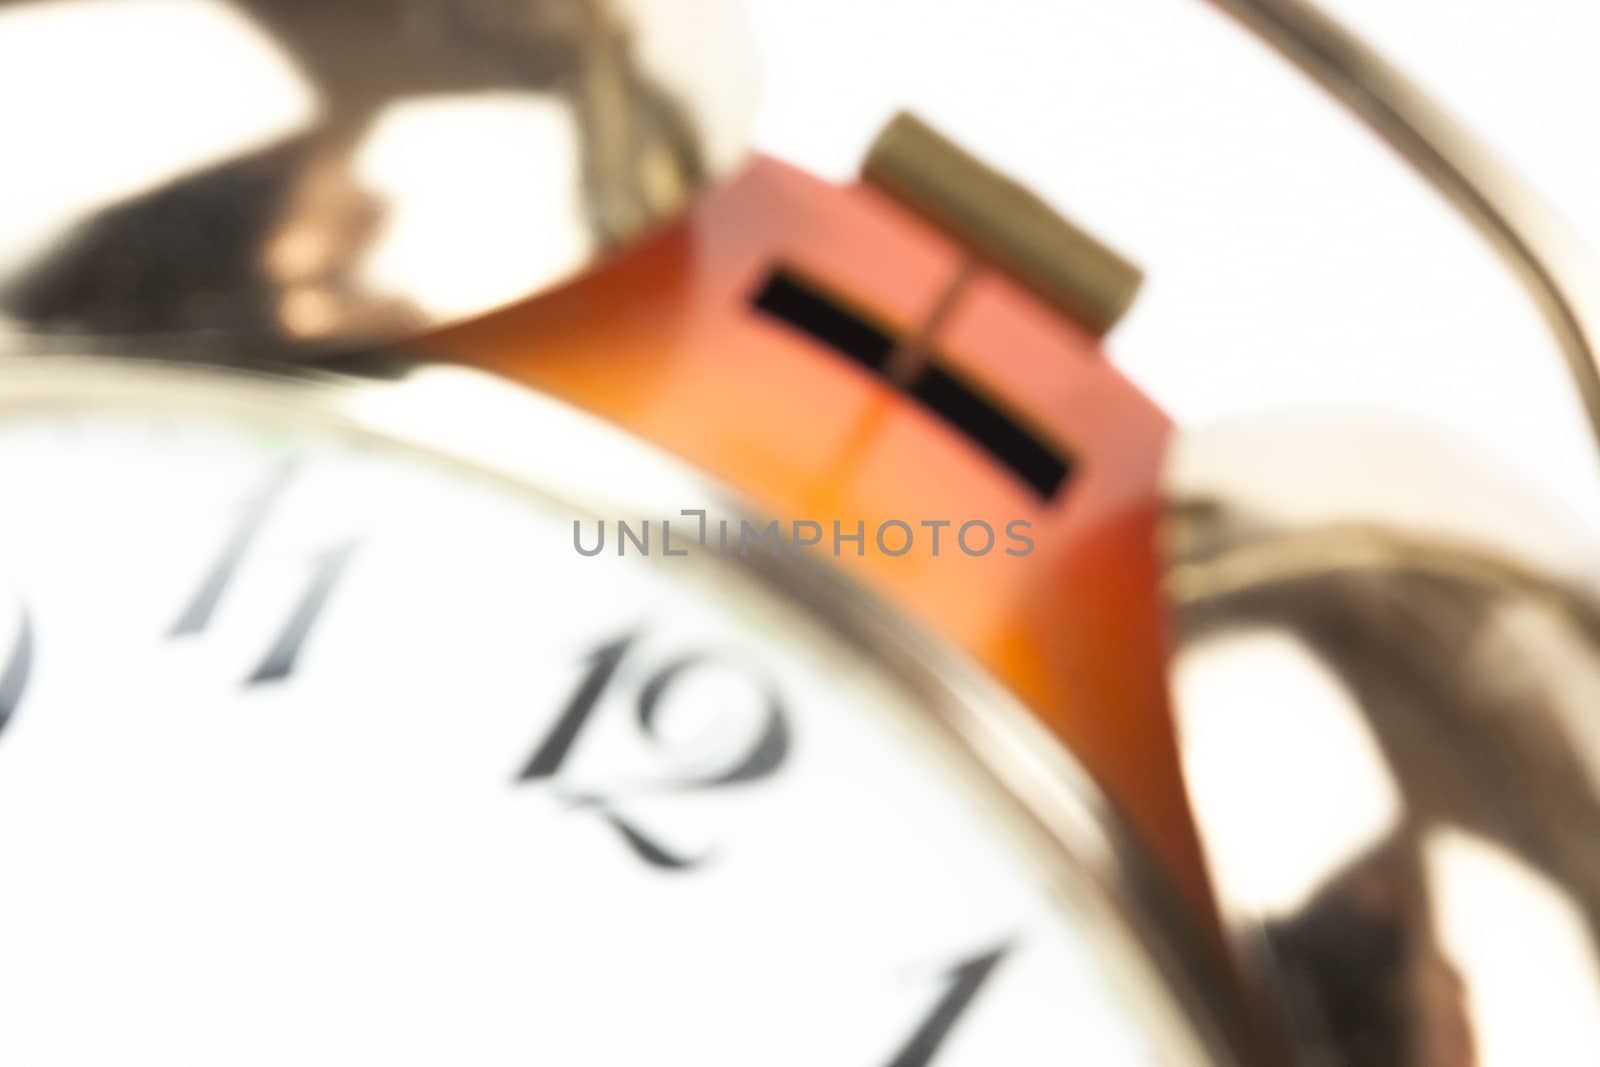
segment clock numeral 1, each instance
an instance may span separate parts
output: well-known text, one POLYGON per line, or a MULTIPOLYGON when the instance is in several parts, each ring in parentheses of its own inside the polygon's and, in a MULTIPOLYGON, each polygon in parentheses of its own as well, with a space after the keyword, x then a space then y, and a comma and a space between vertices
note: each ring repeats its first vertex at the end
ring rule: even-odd
MULTIPOLYGON (((174 638, 203 633, 209 626, 215 613, 259 533, 292 480, 296 465, 292 460, 279 467, 247 505, 217 559, 168 632, 174 638)), ((267 654, 244 683, 248 686, 283 680, 291 675, 300 653, 357 547, 353 542, 337 546, 320 557, 305 590, 267 654)))
MULTIPOLYGON (((553 726, 519 773, 517 782, 549 781, 558 775, 593 716, 603 696, 612 688, 616 671, 642 635, 635 631, 600 646, 584 660, 590 667, 553 726)), ((680 791, 718 788, 758 781, 775 773, 786 760, 791 743, 787 717, 775 688, 764 678, 757 682, 764 715, 761 732, 747 751, 721 770, 669 780, 654 790, 680 791)), ((708 857, 686 857, 663 845, 616 810, 616 798, 594 792, 571 798, 575 808, 594 811, 614 828, 642 862, 664 870, 687 870, 702 865, 708 857)), ((693 653, 679 657, 657 668, 635 697, 636 723, 643 736, 660 745, 659 723, 667 695, 678 681, 716 661, 711 654, 693 653)))
POLYGON ((947 1038, 968 1011, 999 965, 1011 950, 1010 945, 1003 945, 959 963, 948 972, 948 988, 897 1054, 884 1067, 927 1067, 934 1060, 947 1038))
POLYGON ((33 635, 31 617, 24 611, 21 616, 17 633, 4 667, 0 672, 0 730, 4 730, 19 706, 27 687, 32 668, 33 652, 33 635))

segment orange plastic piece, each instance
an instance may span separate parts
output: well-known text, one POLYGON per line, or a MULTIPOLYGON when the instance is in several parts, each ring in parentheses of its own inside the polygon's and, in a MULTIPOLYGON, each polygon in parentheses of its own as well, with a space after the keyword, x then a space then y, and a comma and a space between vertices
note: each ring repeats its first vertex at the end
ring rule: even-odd
POLYGON ((1170 428, 1166 416, 1104 360, 1099 341, 999 275, 967 265, 966 252, 871 188, 832 186, 771 159, 758 159, 741 178, 706 197, 687 219, 578 283, 428 339, 443 356, 511 377, 593 412, 712 473, 773 517, 868 528, 865 554, 848 545, 839 562, 858 580, 970 653, 1016 692, 1091 771, 1193 901, 1208 907, 1201 859, 1183 795, 1164 682, 1163 637, 1155 546, 1158 466, 1170 428), (961 433, 887 382, 805 334, 752 309, 750 300, 779 266, 815 280, 884 327, 905 337, 922 333, 933 358, 1073 457, 1073 475, 1048 501, 961 433), (1002 531, 1011 520, 1028 520, 1036 547, 1030 554, 967 556, 950 542, 959 524, 977 518, 1002 531), (871 532, 885 520, 952 520, 937 558, 923 546, 898 558, 876 551, 871 532))

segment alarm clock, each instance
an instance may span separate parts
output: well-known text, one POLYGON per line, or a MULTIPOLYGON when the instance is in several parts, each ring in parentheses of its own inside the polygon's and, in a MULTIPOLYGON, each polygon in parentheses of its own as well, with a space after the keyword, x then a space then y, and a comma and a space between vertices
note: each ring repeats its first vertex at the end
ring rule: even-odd
MULTIPOLYGON (((1592 707, 1600 674, 1586 544, 1448 442, 1363 420, 1250 424, 1189 436, 1114 367, 1106 339, 1136 298, 1142 268, 994 167, 909 113, 882 130, 853 184, 835 185, 742 145, 749 67, 728 5, 571 0, 88 4, 38 0, 0 8, 4 76, 32 93, 23 131, 53 139, 0 184, 21 218, 0 249, 0 827, 0 1054, 12 1063, 817 1064, 918 1067, 976 1064, 1486 1064, 1560 1061, 1595 1016, 1592 707), (225 121, 185 107, 200 94, 226 95, 225 121), (1564 991, 1539 1005, 1525 995, 1541 974, 1564 991), (1528 938, 1474 936, 1511 916, 1528 938)), ((1336 89, 1346 84, 1388 135, 1434 152, 1448 127, 1344 33, 1295 4, 1232 0, 1336 89)), ((1440 148, 1432 173, 1529 263, 1553 262, 1524 215, 1472 197, 1485 174, 1440 148)), ((1583 307, 1558 271, 1529 270, 1574 353, 1589 351, 1583 307)))

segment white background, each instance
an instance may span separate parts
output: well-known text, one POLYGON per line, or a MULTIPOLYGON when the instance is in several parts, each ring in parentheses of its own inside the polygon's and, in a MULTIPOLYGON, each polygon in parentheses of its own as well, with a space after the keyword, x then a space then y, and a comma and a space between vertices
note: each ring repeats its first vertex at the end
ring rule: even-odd
MULTIPOLYGON (((1191 425, 1246 412, 1312 407, 1374 407, 1407 413, 1470 435, 1593 527, 1600 528, 1600 467, 1559 356, 1530 305, 1476 238, 1366 130, 1242 29, 1202 0, 748 0, 766 82, 756 126, 761 146, 833 178, 848 179, 876 128, 898 107, 909 105, 1030 184, 1146 267, 1150 278, 1134 312, 1111 338, 1116 361, 1180 420, 1191 425)), ((1592 248, 1600 248, 1599 4, 1581 0, 1324 0, 1325 8, 1360 31, 1497 150, 1564 214, 1592 248)))

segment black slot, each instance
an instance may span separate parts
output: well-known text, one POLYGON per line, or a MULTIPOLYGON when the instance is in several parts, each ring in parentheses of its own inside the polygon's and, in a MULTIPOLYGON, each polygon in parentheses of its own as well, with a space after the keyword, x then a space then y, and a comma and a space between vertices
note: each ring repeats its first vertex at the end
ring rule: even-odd
MULTIPOLYGON (((1036 436, 955 375, 931 362, 907 388, 907 394, 968 438, 1045 499, 1051 498, 1072 473, 1072 462, 1057 449, 1036 436)), ((752 300, 754 308, 799 330, 875 374, 883 375, 898 341, 895 335, 850 309, 848 305, 791 272, 780 268, 774 271, 752 300)))
POLYGON ((909 394, 981 447, 1045 499, 1051 498, 1070 474, 1071 462, 1039 440, 955 376, 937 365, 930 365, 909 387, 909 394))
POLYGON ((875 373, 882 373, 896 344, 894 336, 815 287, 782 269, 774 272, 752 301, 755 308, 802 331, 875 373))

